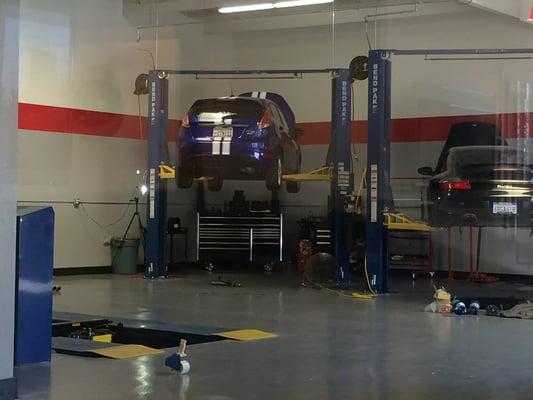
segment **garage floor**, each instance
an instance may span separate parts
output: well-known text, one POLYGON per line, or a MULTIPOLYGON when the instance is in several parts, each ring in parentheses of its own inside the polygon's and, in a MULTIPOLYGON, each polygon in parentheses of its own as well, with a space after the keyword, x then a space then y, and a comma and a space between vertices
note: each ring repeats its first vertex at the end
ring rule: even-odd
MULTIPOLYGON (((193 370, 189 376, 181 377, 169 372, 163 365, 164 355, 120 361, 54 355, 52 364, 26 367, 18 370, 20 399, 178 399, 243 399, 322 399, 408 400, 419 399, 531 399, 533 366, 533 321, 509 320, 486 317, 449 317, 421 312, 430 299, 432 290, 428 279, 418 279, 414 285, 408 278, 394 278, 394 288, 398 293, 370 301, 349 299, 316 290, 298 288, 295 281, 282 276, 264 276, 260 274, 224 274, 224 278, 241 280, 245 286, 241 288, 211 287, 209 275, 198 274, 185 279, 153 282, 109 275, 59 278, 56 282, 63 287, 63 293, 55 297, 55 310, 60 311, 159 321, 177 324, 261 329, 278 333, 280 338, 253 342, 223 341, 191 346, 188 351, 193 370)), ((472 292, 502 295, 506 293, 528 298, 533 287, 506 283, 472 285, 472 292)), ((459 281, 449 285, 465 292, 466 284, 459 281)))

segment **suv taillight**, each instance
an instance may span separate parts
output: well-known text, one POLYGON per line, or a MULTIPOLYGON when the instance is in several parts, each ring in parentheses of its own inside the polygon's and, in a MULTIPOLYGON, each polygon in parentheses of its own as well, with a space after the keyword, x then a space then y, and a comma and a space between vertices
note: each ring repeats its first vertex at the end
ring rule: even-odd
POLYGON ((439 189, 442 190, 470 190, 471 186, 469 181, 453 181, 443 180, 439 182, 439 189))
POLYGON ((186 128, 190 128, 190 124, 189 117, 188 113, 184 115, 181 121, 181 127, 186 128))
POLYGON ((264 129, 269 128, 272 124, 272 120, 270 114, 269 115, 268 111, 265 111, 261 119, 258 124, 258 128, 260 129, 264 129))

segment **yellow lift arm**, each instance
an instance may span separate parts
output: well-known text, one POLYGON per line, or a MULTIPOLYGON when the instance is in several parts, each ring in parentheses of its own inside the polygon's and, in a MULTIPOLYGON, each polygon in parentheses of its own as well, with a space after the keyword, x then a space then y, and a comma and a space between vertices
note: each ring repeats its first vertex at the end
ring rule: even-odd
POLYGON ((283 180, 288 181, 331 181, 333 174, 333 167, 323 167, 318 169, 317 169, 307 173, 293 174, 287 175, 283 175, 283 180))
POLYGON ((176 173, 176 171, 174 167, 163 164, 159 166, 159 175, 160 179, 175 179, 176 173))
POLYGON ((415 231, 427 232, 431 232, 433 230, 425 221, 415 220, 402 213, 384 213, 385 220, 384 225, 390 230, 415 231))
MULTIPOLYGON (((323 167, 307 173, 284 175, 282 180, 289 181, 329 181, 332 179, 333 171, 332 167, 323 167)), ((163 164, 159 166, 159 175, 161 179, 175 179, 176 173, 175 167, 169 166, 163 164)))

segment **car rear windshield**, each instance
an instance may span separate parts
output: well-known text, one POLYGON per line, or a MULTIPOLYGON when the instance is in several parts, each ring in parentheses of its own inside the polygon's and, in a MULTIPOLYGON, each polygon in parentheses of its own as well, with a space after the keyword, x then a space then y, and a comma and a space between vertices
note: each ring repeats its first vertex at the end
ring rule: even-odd
POLYGON ((506 146, 507 142, 503 139, 500 131, 495 124, 479 122, 466 122, 456 124, 451 127, 449 136, 442 151, 437 164, 436 170, 438 173, 443 172, 446 168, 447 158, 450 150, 455 147, 472 146, 506 146))
POLYGON ((208 123, 221 123, 227 119, 251 121, 259 121, 264 113, 263 107, 256 101, 245 99, 229 99, 218 99, 200 100, 194 103, 189 112, 191 118, 191 122, 208 123))
POLYGON ((448 161, 448 167, 451 171, 461 173, 471 171, 476 168, 504 166, 523 167, 530 167, 531 161, 531 154, 511 148, 504 148, 496 146, 490 146, 483 147, 470 146, 451 149, 448 161))

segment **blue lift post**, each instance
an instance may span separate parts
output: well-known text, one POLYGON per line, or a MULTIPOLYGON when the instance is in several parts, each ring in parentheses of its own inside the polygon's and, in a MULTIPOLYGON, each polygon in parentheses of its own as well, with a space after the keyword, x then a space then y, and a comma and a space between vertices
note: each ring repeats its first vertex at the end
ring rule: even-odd
POLYGON ((370 283, 374 290, 379 293, 386 293, 389 289, 387 232, 384 226, 383 212, 387 206, 387 197, 390 184, 390 135, 391 101, 390 93, 391 87, 391 64, 388 51, 374 50, 369 52, 369 62, 368 66, 369 76, 368 134, 367 163, 367 212, 366 233, 367 255, 367 266, 370 283))
POLYGON ((383 215, 392 205, 392 194, 390 190, 390 133, 391 111, 391 73, 392 69, 391 60, 392 55, 403 56, 437 56, 457 56, 464 56, 460 60, 478 59, 482 56, 490 56, 490 60, 514 55, 527 54, 533 54, 533 48, 517 48, 511 49, 416 49, 394 50, 381 49, 369 51, 369 61, 368 65, 369 77, 368 136, 367 161, 367 218, 366 225, 367 247, 367 266, 371 285, 377 293, 387 293, 389 289, 389 268, 387 236, 387 230, 384 224, 383 215), (463 58, 470 55, 472 58, 463 58))
POLYGON ((148 200, 147 221, 145 278, 154 279, 167 276, 165 228, 166 227, 167 195, 166 181, 161 179, 159 175, 159 165, 168 163, 167 157, 168 135, 168 75, 162 71, 150 71, 148 85, 149 90, 148 111, 148 200))
POLYGON ((343 69, 336 72, 332 82, 332 133, 331 142, 333 158, 333 179, 331 183, 331 192, 332 196, 330 201, 331 211, 333 240, 336 258, 339 266, 341 288, 348 288, 351 284, 349 244, 346 235, 347 227, 344 207, 346 199, 353 191, 352 182, 352 163, 351 142, 352 124, 351 87, 352 83, 349 71, 343 69))
POLYGON ((167 201, 166 182, 159 177, 159 166, 163 164, 168 165, 166 146, 168 141, 168 77, 172 75, 187 75, 191 76, 216 75, 236 76, 234 75, 291 74, 296 76, 303 74, 332 74, 332 136, 334 175, 330 200, 332 219, 332 230, 335 241, 335 254, 338 259, 342 286, 348 286, 351 281, 349 266, 349 254, 345 236, 345 225, 344 210, 345 196, 352 193, 350 174, 352 165, 351 142, 351 94, 350 87, 352 83, 348 69, 282 69, 278 70, 156 70, 150 71, 148 85, 149 90, 148 113, 148 185, 149 189, 147 227, 145 277, 155 279, 167 276, 165 228, 167 201))

